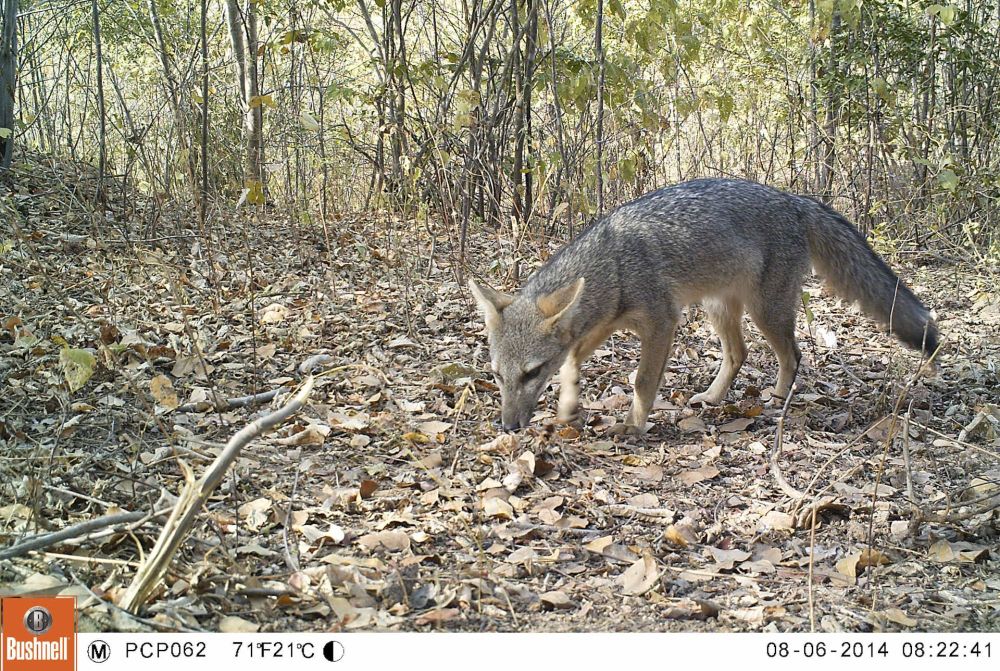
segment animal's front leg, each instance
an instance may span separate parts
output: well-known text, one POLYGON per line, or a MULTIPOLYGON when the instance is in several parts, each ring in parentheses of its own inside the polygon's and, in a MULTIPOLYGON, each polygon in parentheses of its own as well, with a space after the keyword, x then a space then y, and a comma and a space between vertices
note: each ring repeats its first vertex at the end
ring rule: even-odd
POLYGON ((557 419, 561 422, 568 423, 576 419, 577 415, 579 391, 579 360, 571 351, 559 371, 560 387, 557 419))
POLYGON ((639 434, 643 432, 660 384, 666 362, 672 350, 674 329, 672 326, 663 332, 647 334, 641 341, 641 356, 636 378, 634 400, 626 422, 627 432, 639 434))
POLYGON ((560 389, 557 417, 559 421, 568 423, 576 419, 578 415, 578 409, 580 366, 593 352, 599 345, 605 341, 614 329, 613 324, 603 324, 593 329, 570 347, 567 357, 559 371, 560 389))

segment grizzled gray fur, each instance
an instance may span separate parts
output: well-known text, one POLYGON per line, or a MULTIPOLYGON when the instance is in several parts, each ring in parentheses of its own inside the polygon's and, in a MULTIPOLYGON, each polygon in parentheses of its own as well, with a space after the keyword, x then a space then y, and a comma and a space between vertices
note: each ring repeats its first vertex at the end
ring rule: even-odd
POLYGON ((929 312, 841 214, 819 202, 748 181, 729 179, 702 179, 656 190, 622 206, 595 223, 546 262, 514 297, 471 280, 470 287, 485 317, 491 350, 491 362, 501 389, 503 426, 512 430, 529 424, 538 399, 554 372, 560 371, 559 419, 569 421, 576 413, 580 363, 615 330, 627 329, 639 335, 642 346, 633 405, 624 427, 631 431, 643 431, 672 345, 682 305, 702 302, 722 342, 723 362, 709 389, 692 397, 691 402, 721 403, 746 356, 741 317, 746 309, 775 352, 779 366, 776 394, 788 395, 801 357, 793 335, 803 279, 812 265, 836 294, 859 303, 865 312, 885 325, 904 343, 929 355, 938 347, 937 329, 929 312))

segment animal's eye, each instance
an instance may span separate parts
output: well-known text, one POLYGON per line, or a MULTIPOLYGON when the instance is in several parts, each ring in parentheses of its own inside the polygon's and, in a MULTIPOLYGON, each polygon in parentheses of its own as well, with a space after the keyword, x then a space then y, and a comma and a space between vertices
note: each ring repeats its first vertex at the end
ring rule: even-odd
POLYGON ((543 365, 539 365, 525 371, 523 375, 523 381, 530 381, 538 377, 541 372, 543 365))
POLYGON ((503 382, 503 378, 502 374, 498 371, 494 371, 494 375, 497 380, 502 384, 503 382))

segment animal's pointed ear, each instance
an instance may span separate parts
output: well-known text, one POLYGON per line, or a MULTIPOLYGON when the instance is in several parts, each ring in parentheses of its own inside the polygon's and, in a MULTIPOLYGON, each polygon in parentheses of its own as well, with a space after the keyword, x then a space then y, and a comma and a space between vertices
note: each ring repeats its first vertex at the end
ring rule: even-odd
POLYGON ((582 296, 585 284, 584 278, 580 277, 575 281, 537 299, 536 305, 545 317, 543 324, 543 330, 548 332, 554 329, 568 324, 582 296))
POLYGON ((483 315, 488 331, 495 331, 500 325, 502 311, 512 303, 515 298, 511 295, 498 291, 485 284, 481 284, 470 278, 469 287, 483 315))

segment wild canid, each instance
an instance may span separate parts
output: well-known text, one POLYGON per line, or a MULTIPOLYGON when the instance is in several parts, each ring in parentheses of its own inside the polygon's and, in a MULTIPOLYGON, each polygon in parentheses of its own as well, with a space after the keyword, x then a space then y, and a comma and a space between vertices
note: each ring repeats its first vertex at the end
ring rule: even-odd
POLYGON ((515 296, 470 279, 470 287, 484 317, 488 333, 492 366, 502 394, 502 426, 509 431, 526 426, 548 381, 558 369, 560 374, 558 420, 569 421, 576 415, 580 364, 616 330, 632 330, 642 342, 633 403, 624 427, 630 432, 642 432, 655 398, 683 305, 702 302, 722 343, 723 361, 709 389, 690 398, 692 403, 716 404, 723 400, 747 355, 741 327, 743 311, 747 310, 777 356, 779 367, 775 393, 782 398, 789 393, 801 358, 794 331, 803 280, 811 264, 839 296, 859 303, 865 312, 888 327, 903 343, 930 356, 938 347, 937 328, 928 310, 870 247, 854 225, 832 208, 813 200, 748 181, 732 179, 703 179, 658 189, 616 209, 583 232, 540 267, 515 296))

